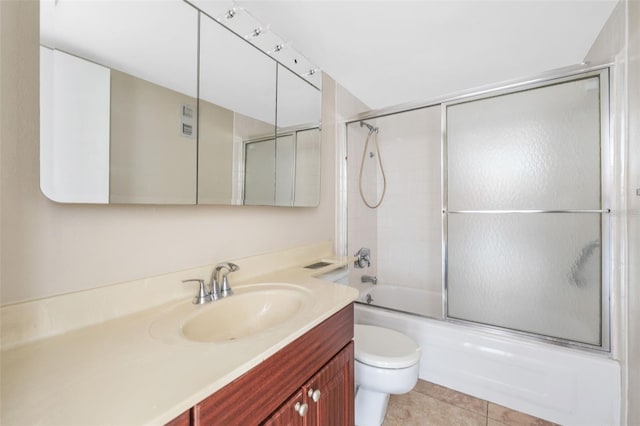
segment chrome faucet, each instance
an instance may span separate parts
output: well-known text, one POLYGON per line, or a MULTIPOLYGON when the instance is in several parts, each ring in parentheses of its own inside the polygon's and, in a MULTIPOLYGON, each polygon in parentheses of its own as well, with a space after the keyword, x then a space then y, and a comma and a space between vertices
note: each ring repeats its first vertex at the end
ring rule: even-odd
POLYGON ((364 283, 369 282, 375 285, 377 284, 377 280, 378 280, 376 276, 366 275, 362 275, 361 278, 361 283, 364 283))
POLYGON ((354 268, 361 268, 370 267, 370 262, 371 252, 369 248, 363 247, 358 250, 354 255, 355 258, 354 263, 354 268))
POLYGON ((224 262, 217 264, 212 272, 210 282, 210 296, 211 300, 217 300, 233 294, 233 292, 229 284, 227 276, 230 273, 239 270, 239 266, 233 263, 227 262, 224 262), (222 282, 220 285, 220 274, 223 269, 228 270, 222 276, 222 282))
POLYGON ((194 298, 192 302, 193 304, 197 304, 199 305, 207 303, 211 301, 210 294, 206 292, 204 280, 200 279, 188 279, 181 282, 185 283, 194 282, 199 282, 199 289, 198 293, 194 298))

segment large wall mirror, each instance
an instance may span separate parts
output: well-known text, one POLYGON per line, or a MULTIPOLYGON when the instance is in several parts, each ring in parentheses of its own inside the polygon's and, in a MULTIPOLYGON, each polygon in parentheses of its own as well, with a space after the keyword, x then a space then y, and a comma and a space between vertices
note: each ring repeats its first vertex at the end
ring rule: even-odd
MULTIPOLYGON (((321 94, 317 89, 284 67, 279 65, 278 77, 277 134, 276 142, 279 149, 286 149, 289 155, 285 156, 285 160, 293 177, 289 179, 281 174, 276 179, 277 185, 276 204, 283 206, 310 206, 318 203, 320 195, 320 186, 316 184, 320 179, 320 129, 317 124, 321 115, 321 94), (287 161, 290 156, 291 161, 287 161)), ((277 171, 281 167, 278 163, 277 171)))
POLYGON ((319 203, 320 173, 320 90, 206 14, 180 0, 158 2, 41 0, 41 189, 53 201, 77 203, 214 204, 237 205, 315 206, 319 203))
POLYGON ((47 1, 41 2, 41 185, 45 195, 56 201, 66 202, 115 203, 194 204, 196 200, 196 171, 197 143, 195 126, 197 87, 197 11, 182 2, 47 1))
POLYGON ((277 107, 275 135, 255 134, 244 140, 245 169, 244 192, 244 204, 261 205, 268 203, 279 206, 313 206, 319 203, 320 159, 320 129, 318 125, 320 114, 320 94, 317 89, 282 65, 278 64, 277 73, 277 107))
POLYGON ((199 151, 198 202, 208 204, 244 204, 243 182, 245 169, 243 165, 243 143, 258 138, 273 138, 275 134, 276 110, 276 82, 277 63, 203 13, 201 18, 200 95, 200 130, 199 151))

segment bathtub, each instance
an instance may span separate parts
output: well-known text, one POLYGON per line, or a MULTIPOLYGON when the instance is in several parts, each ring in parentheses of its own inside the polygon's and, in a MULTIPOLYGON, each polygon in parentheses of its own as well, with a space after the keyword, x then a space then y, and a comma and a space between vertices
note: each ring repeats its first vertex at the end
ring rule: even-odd
POLYGON ((410 313, 427 317, 438 318, 442 318, 442 300, 441 293, 412 288, 387 285, 373 285, 360 290, 358 302, 397 311, 410 313))
POLYGON ((606 354, 593 353, 496 333, 477 327, 439 320, 442 304, 440 294, 413 289, 382 285, 364 287, 357 283, 360 295, 355 307, 355 323, 378 325, 400 331, 413 338, 422 347, 419 378, 563 425, 619 425, 621 392, 620 365, 606 354), (377 305, 387 305, 387 309, 366 304, 367 293, 377 305), (426 304, 426 309, 415 304, 426 304), (415 314, 399 312, 410 310, 415 314))

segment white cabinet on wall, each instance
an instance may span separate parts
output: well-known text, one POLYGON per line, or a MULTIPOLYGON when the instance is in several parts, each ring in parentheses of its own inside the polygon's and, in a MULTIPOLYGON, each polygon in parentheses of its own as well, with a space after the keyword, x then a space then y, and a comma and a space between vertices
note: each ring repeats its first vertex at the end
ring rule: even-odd
POLYGON ((66 202, 107 203, 109 198, 110 76, 110 69, 62 52, 40 47, 41 63, 40 85, 41 89, 40 121, 41 139, 49 142, 41 144, 40 158, 41 166, 41 187, 46 196, 55 201, 66 202))

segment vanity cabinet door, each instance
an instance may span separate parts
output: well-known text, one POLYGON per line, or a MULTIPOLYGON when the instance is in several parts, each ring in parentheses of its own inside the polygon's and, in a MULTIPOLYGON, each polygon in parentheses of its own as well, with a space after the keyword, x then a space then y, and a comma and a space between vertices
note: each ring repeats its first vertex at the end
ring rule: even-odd
POLYGON ((306 425, 346 425, 354 425, 354 382, 353 378, 354 370, 354 353, 353 342, 351 342, 331 361, 313 377, 303 389, 305 398, 309 408, 306 417, 306 425))
MULTIPOLYGON (((261 363, 193 407, 193 426, 226 425, 240 426, 262 424, 312 424, 346 426, 353 424, 353 304, 350 304, 261 363), (317 380, 318 386, 327 385, 327 404, 339 395, 344 395, 347 399, 341 402, 340 407, 347 407, 348 413, 343 415, 350 421, 326 422, 322 420, 317 422, 316 417, 326 415, 325 411, 334 411, 332 404, 324 408, 324 401, 317 407, 309 407, 303 418, 303 423, 287 422, 292 411, 288 411, 282 403, 301 393, 303 403, 309 404, 308 389, 313 380, 317 380), (345 365, 344 357, 351 359, 347 362, 350 371, 341 374, 334 364, 345 365), (330 378, 335 376, 347 381, 343 388, 335 384, 330 378), (309 417, 311 411, 319 413, 309 417), (313 418, 313 424, 308 421, 313 418)), ((335 407, 335 411, 344 409, 335 407)))
POLYGON ((325 426, 329 425, 352 426, 354 422, 354 390, 353 373, 354 353, 353 342, 351 342, 311 378, 302 388, 262 424, 266 426, 290 426, 294 425, 309 426, 325 426))
POLYGON ((304 410, 305 399, 302 390, 300 390, 284 404, 263 423, 263 426, 303 426, 305 418, 304 415, 305 411, 304 410))

